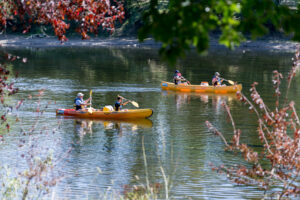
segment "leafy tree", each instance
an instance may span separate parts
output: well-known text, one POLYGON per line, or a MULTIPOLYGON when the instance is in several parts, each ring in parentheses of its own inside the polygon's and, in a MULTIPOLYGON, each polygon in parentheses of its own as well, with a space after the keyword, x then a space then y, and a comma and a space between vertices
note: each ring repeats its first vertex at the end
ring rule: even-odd
POLYGON ((70 22, 76 23, 76 31, 80 33, 83 39, 89 38, 88 33, 98 34, 98 28, 101 27, 106 30, 114 31, 114 24, 116 20, 123 20, 124 14, 123 5, 121 1, 99 0, 0 0, 0 30, 5 30, 10 29, 15 30, 21 26, 23 30, 23 33, 27 33, 33 24, 37 24, 52 25, 55 35, 62 41, 66 41, 67 39, 65 35, 66 31, 70 26, 70 22))
MULTIPOLYGON (((136 36, 138 31, 142 26, 143 24, 142 19, 143 13, 147 11, 149 8, 150 1, 148 0, 125 0, 124 3, 125 19, 121 26, 118 28, 116 28, 116 35, 123 35, 130 36, 134 35, 136 36)), ((159 1, 160 9, 166 8, 168 5, 169 0, 161 0, 159 1)))
POLYGON ((209 48, 209 34, 214 31, 220 32, 219 43, 231 48, 233 48, 241 43, 249 35, 253 39, 265 35, 269 32, 269 27, 272 26, 275 30, 280 31, 286 34, 291 34, 293 40, 300 41, 300 5, 295 9, 291 9, 278 1, 268 0, 183 0, 175 0, 169 1, 169 6, 165 9, 159 8, 163 1, 151 0, 148 11, 145 12, 143 18, 144 23, 139 32, 139 40, 143 41, 150 35, 156 40, 162 42, 162 47, 159 52, 169 61, 174 64, 177 58, 185 55, 186 51, 195 46, 198 52, 202 52, 209 48))

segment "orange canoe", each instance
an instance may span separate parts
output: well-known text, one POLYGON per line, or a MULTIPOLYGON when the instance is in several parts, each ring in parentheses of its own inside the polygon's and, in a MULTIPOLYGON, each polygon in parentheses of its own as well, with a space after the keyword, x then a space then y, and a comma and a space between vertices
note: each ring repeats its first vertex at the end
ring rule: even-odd
POLYGON ((163 81, 161 84, 161 88, 164 90, 169 90, 185 92, 205 93, 214 93, 218 94, 235 93, 242 90, 242 84, 232 85, 226 86, 228 85, 217 86, 207 85, 189 85, 183 84, 175 85, 174 83, 168 82, 163 81))

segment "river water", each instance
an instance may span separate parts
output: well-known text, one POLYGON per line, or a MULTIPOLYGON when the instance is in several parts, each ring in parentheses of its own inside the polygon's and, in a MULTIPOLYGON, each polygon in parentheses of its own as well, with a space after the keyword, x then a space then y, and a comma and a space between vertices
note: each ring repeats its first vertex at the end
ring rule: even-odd
MULTIPOLYGON (((233 133, 222 105, 224 101, 229 105, 238 128, 242 130, 242 142, 255 146, 259 146, 256 129, 256 117, 248 111, 248 107, 239 102, 234 95, 192 94, 161 91, 160 81, 171 80, 176 68, 192 83, 198 84, 202 81, 210 81, 215 71, 220 72, 223 77, 242 83, 244 94, 249 95, 250 84, 255 81, 259 82, 258 89, 265 101, 272 108, 274 104, 272 80, 272 71, 278 69, 286 78, 291 66, 291 53, 239 51, 233 52, 225 50, 215 51, 200 56, 192 52, 175 67, 170 67, 158 57, 157 49, 115 48, 98 48, 61 47, 59 48, 7 49, 13 54, 28 57, 28 64, 15 63, 12 71, 20 73, 15 85, 21 89, 14 99, 26 98, 25 102, 18 112, 20 121, 14 125, 10 134, 5 135, 5 141, 0 147, 0 163, 7 164, 12 168, 25 169, 27 165, 22 156, 27 147, 18 147, 20 139, 27 141, 34 137, 40 147, 40 152, 52 151, 55 158, 63 157, 54 170, 63 177, 46 198, 63 199, 111 199, 112 195, 125 194, 127 188, 140 183, 145 184, 148 177, 150 185, 161 184, 161 199, 165 196, 162 168, 168 179, 169 187, 169 198, 178 199, 259 199, 264 193, 254 187, 238 186, 227 179, 226 175, 212 171, 210 164, 218 166, 223 164, 230 166, 237 164, 244 164, 242 157, 224 151, 224 146, 220 138, 211 134, 205 126, 205 120, 209 121, 221 131, 228 140, 233 133), (153 108, 154 114, 150 119, 139 121, 97 121, 57 117, 54 112, 58 108, 71 108, 76 94, 81 91, 88 98, 90 89, 93 91, 93 107, 98 108, 108 105, 113 105, 118 94, 138 102, 142 108, 153 108), (36 121, 37 114, 35 112, 38 102, 38 90, 44 90, 39 104, 44 112, 40 118, 36 129, 33 133, 22 135, 20 130, 28 131, 36 121), (144 140, 145 156, 143 156, 142 140, 144 140), (146 156, 147 168, 144 166, 146 156)), ((289 97, 296 102, 300 102, 299 84, 300 80, 299 74, 292 85, 289 97)), ((300 103, 296 106, 300 113, 300 103)), ((284 80, 282 87, 287 87, 284 80)), ((131 104, 125 108, 133 108, 131 104)))

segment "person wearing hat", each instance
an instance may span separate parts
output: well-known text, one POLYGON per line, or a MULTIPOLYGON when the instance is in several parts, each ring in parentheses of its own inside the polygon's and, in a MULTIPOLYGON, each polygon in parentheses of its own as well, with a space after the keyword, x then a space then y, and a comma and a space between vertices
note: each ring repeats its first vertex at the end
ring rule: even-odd
POLYGON ((179 71, 180 70, 176 70, 174 74, 173 80, 175 85, 177 85, 181 83, 181 81, 185 81, 185 79, 184 79, 179 71))
POLYGON ((215 74, 212 79, 212 84, 213 86, 222 85, 223 79, 220 78, 220 73, 219 72, 215 72, 215 74))
POLYGON ((84 94, 80 93, 78 93, 76 99, 74 100, 75 106, 76 108, 74 109, 79 110, 83 108, 85 107, 83 106, 90 105, 86 103, 91 100, 90 99, 89 97, 88 99, 84 101, 83 98, 84 94))

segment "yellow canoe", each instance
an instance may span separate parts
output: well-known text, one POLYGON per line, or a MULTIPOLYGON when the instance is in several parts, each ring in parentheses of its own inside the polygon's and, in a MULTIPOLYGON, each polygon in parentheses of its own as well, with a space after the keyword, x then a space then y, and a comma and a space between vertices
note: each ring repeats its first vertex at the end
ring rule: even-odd
POLYGON ((205 93, 214 93, 218 94, 235 93, 242 90, 242 86, 241 84, 226 86, 214 86, 210 85, 206 86, 202 85, 189 85, 183 84, 175 85, 174 83, 168 82, 163 81, 161 84, 161 88, 164 90, 169 90, 185 92, 205 93))
POLYGON ((153 113, 153 109, 126 109, 119 111, 104 111, 97 109, 93 109, 93 111, 89 113, 88 109, 77 110, 73 109, 57 109, 56 112, 57 115, 67 116, 71 116, 83 118, 108 119, 129 119, 146 118, 150 117, 153 113))

